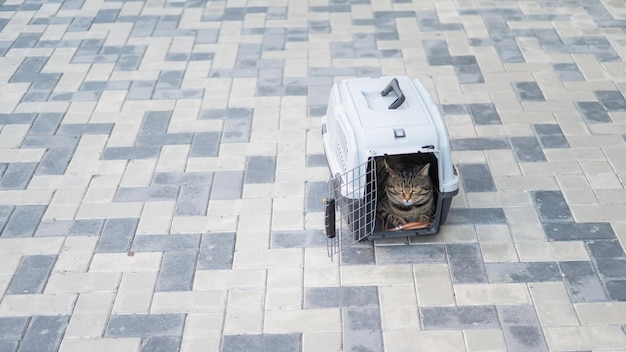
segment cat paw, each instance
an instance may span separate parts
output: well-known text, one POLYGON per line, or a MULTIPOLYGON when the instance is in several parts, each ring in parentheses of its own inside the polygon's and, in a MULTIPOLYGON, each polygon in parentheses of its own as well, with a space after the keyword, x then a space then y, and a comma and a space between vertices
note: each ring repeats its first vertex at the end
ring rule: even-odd
POLYGON ((428 223, 432 221, 432 217, 423 214, 419 216, 418 219, 419 222, 428 223))

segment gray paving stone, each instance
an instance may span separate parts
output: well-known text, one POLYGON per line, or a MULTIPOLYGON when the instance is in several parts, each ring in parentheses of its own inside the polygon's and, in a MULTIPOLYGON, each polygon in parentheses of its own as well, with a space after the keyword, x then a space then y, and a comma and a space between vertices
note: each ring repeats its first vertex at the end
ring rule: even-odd
POLYGON ((559 265, 569 292, 573 303, 588 302, 606 301, 607 297, 605 293, 601 282, 591 263, 591 262, 578 261, 560 262, 559 265))
POLYGON ((21 190, 25 189, 28 184, 38 165, 38 163, 30 162, 14 162, 9 164, 2 177, 0 180, 0 189, 4 189, 21 190))
POLYGON ((246 167, 245 174, 244 183, 248 184, 253 183, 273 183, 275 178, 276 158, 272 156, 249 156, 246 161, 246 167))
POLYGON ((590 124, 599 123, 611 123, 612 120, 600 102, 595 102, 592 101, 588 102, 576 102, 575 105, 585 121, 590 124))
POLYGON ((556 262, 517 262, 515 263, 486 263, 485 266, 490 283, 519 283, 538 282, 561 281, 562 277, 556 262))
POLYGON ((0 237, 2 236, 3 230, 7 223, 10 216, 14 209, 14 207, 10 206, 0 206, 0 237))
POLYGON ((180 291, 190 291, 193 285, 193 281, 195 274, 198 250, 182 250, 180 251, 164 251, 163 258, 155 290, 157 292, 180 291))
POLYGON ((326 182, 307 182, 305 187, 306 191, 306 195, 305 212, 319 212, 324 210, 324 204, 322 200, 327 196, 327 186, 326 182))
POLYGON ((422 44, 426 53, 429 65, 435 66, 448 65, 452 65, 452 58, 449 51, 448 46, 445 40, 423 40, 422 44))
POLYGON ((178 234, 164 235, 158 234, 160 235, 145 235, 137 236, 134 240, 132 249, 136 252, 160 252, 173 251, 178 252, 190 250, 198 250, 200 246, 201 234, 178 234))
POLYGON ((108 338, 123 337, 143 337, 147 338, 161 336, 182 336, 185 319, 185 314, 124 314, 122 315, 111 315, 104 336, 108 338))
POLYGON ((204 132, 202 133, 195 133, 192 140, 191 144, 190 153, 190 157, 213 157, 218 156, 221 139, 221 134, 218 132, 204 132))
MULTIPOLYGON (((16 352, 18 348, 19 345, 19 341, 15 340, 0 340, 0 352, 16 352)), ((1 54, 1 49, 0 52, 1 54)))
POLYGON ((255 334, 233 335, 223 335, 222 352, 258 351, 287 352, 297 352, 302 351, 302 333, 294 333, 290 334, 255 334))
POLYGON ((204 216, 207 212, 211 189, 211 182, 196 185, 196 184, 187 185, 183 184, 180 189, 178 200, 175 211, 175 215, 180 216, 204 216))
MULTIPOLYGON (((328 167, 328 162, 325 154, 310 154, 312 155, 307 155, 307 159, 306 164, 307 167, 328 167)), ((1 176, 1 171, 0 174, 1 176)))
POLYGON ((553 149, 551 148, 569 148, 570 146, 566 138, 558 124, 534 124, 533 127, 540 143, 543 148, 553 149))
POLYGON ((210 184, 212 181, 214 173, 212 172, 159 172, 154 175, 153 181, 153 185, 176 185, 187 186, 201 184, 199 185, 210 184))
POLYGON ((59 148, 52 148, 47 150, 38 167, 35 174, 38 175, 63 175, 65 172, 75 152, 75 148, 71 147, 61 147, 59 148))
POLYGON ((57 257, 56 255, 28 255, 23 257, 6 291, 7 294, 37 294, 42 293, 46 284, 53 267, 56 261, 57 257))
POLYGON ((159 158, 161 146, 143 146, 141 147, 116 147, 106 148, 103 152, 102 156, 102 160, 122 160, 145 159, 150 159, 159 158))
POLYGON ((0 341, 7 340, 14 340, 16 341, 21 339, 29 323, 30 317, 0 317, 0 341))
POLYGON ((47 208, 47 205, 21 205, 15 207, 0 237, 4 238, 13 237, 32 237, 34 234, 47 208))
POLYGON ((143 134, 138 136, 136 143, 137 146, 155 146, 172 145, 176 145, 191 144, 193 137, 193 133, 167 133, 165 134, 143 134))
POLYGON ((539 86, 536 82, 514 82, 513 87, 520 101, 545 101, 545 98, 539 86))
POLYGON ((326 237, 321 230, 294 230, 290 231, 287 230, 283 231, 273 231, 271 234, 271 239, 270 248, 303 248, 322 247, 326 246, 326 237))
POLYGON ((395 246, 375 246, 376 263, 381 265, 398 264, 412 264, 435 263, 447 263, 445 248, 443 245, 431 244, 427 244, 423 245, 395 246))
POLYGON ((372 265, 376 264, 374 246, 372 242, 367 240, 365 240, 342 250, 340 254, 340 261, 341 265, 372 265))
POLYGON ((37 316, 33 317, 30 325, 20 343, 19 352, 56 352, 60 346, 62 339, 70 319, 69 316, 58 315, 60 316, 37 316))
MULTIPOLYGON (((557 219, 553 219, 558 222, 549 222, 543 224, 545 233, 548 239, 558 241, 566 241, 571 240, 575 241, 586 240, 611 240, 616 238, 615 234, 609 223, 585 223, 561 222, 557 219)), ((561 216, 566 220, 568 219, 566 210, 562 210, 561 216)), ((551 209, 551 205, 549 203, 545 209, 551 209)))
POLYGON ((608 111, 626 111, 626 100, 620 91, 595 91, 594 93, 600 102, 604 107, 608 111))
POLYGON ((383 345, 380 311, 379 306, 363 306, 359 307, 350 307, 342 309, 343 337, 343 346, 345 351, 353 351, 374 352, 384 350, 383 345))
POLYGON ((227 119, 224 123, 222 137, 222 142, 227 143, 239 143, 248 142, 250 138, 251 126, 252 121, 249 119, 227 119))
POLYGON ((421 319, 424 330, 459 329, 499 328, 500 324, 498 319, 498 315, 495 306, 455 306, 453 307, 422 307, 420 310, 421 319))
POLYGON ((561 80, 565 82, 572 81, 584 81, 585 79, 578 67, 575 63, 554 63, 553 66, 557 74, 561 80))
POLYGON ((586 243, 589 253, 592 258, 615 258, 626 257, 626 255, 619 241, 615 239, 609 240, 598 240, 590 241, 586 243))
POLYGON ((74 148, 78 145, 79 140, 78 136, 64 135, 66 136, 58 135, 51 136, 45 135, 27 135, 22 144, 22 148, 74 148))
POLYGON ((531 192, 531 197, 533 198, 539 217, 542 222, 572 222, 573 218, 568 205, 561 191, 543 190, 545 191, 535 191, 531 192))
POLYGON ((596 267, 601 279, 606 280, 626 280, 626 258, 600 258, 595 261, 596 267))
POLYGON ((235 241, 236 237, 235 233, 211 233, 202 235, 202 239, 200 245, 200 249, 197 260, 197 270, 222 270, 231 269, 234 256, 235 246, 235 241))
POLYGON ((179 191, 179 187, 171 185, 154 185, 146 187, 120 187, 117 192, 115 199, 116 202, 130 202, 161 201, 174 200, 178 197, 179 191))
POLYGON ((45 220, 40 223, 34 236, 99 236, 101 232, 105 220, 99 219, 79 219, 77 220, 45 220))
POLYGON ((0 116, 0 125, 19 124, 32 124, 35 119, 37 115, 34 113, 16 113, 12 114, 2 113, 0 116))
POLYGON ((179 351, 182 341, 182 337, 176 336, 156 336, 154 337, 149 337, 143 341, 139 352, 164 352, 179 351))
POLYGON ((453 283, 485 283, 488 281, 485 266, 482 259, 482 255, 478 244, 446 244, 446 250, 453 283))
POLYGON ((536 137, 527 136, 529 137, 511 137, 510 140, 513 150, 517 158, 521 162, 541 162, 546 161, 545 155, 536 137))
POLYGON ((528 351, 549 351, 541 326, 536 314, 533 306, 525 305, 518 305, 514 306, 498 306, 497 310, 501 323, 507 345, 509 351, 517 351, 521 352, 528 351))
POLYGON ((130 249, 138 223, 138 219, 134 218, 129 218, 123 219, 108 219, 105 223, 96 248, 96 253, 113 253, 126 252, 130 249))
POLYGON ((55 134, 63 118, 63 114, 57 113, 38 113, 35 119, 32 123, 31 128, 29 132, 30 135, 51 135, 55 134))
POLYGON ((454 225, 475 224, 506 224, 506 218, 502 208, 451 208, 449 211, 446 224, 454 225))
POLYGON ((605 283, 608 294, 611 300, 619 301, 622 302, 626 302, 626 280, 612 280, 614 281, 609 281, 605 283))
POLYGON ((451 139, 451 146, 454 151, 484 150, 492 150, 511 149, 510 143, 508 139, 500 137, 483 137, 481 138, 455 138, 451 139))
POLYGON ((218 200, 239 199, 241 198, 243 183, 243 171, 217 171, 214 175, 211 193, 211 199, 218 200))
POLYGON ((113 129, 114 124, 108 123, 90 123, 80 124, 64 124, 60 126, 58 130, 57 135, 68 135, 72 136, 93 135, 110 134, 113 129))
POLYGON ((488 166, 485 164, 458 164, 457 167, 460 173, 465 192, 492 192, 496 191, 496 188, 488 166))
POLYGON ((379 302, 378 289, 374 286, 351 286, 347 287, 311 287, 305 288, 304 297, 304 309, 333 308, 359 307, 370 306, 379 307, 379 302))

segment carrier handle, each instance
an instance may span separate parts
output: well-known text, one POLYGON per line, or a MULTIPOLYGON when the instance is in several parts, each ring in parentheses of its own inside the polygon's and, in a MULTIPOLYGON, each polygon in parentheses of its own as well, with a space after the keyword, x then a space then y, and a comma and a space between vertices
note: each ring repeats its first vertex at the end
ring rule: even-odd
POLYGON ((389 105, 388 109, 395 109, 402 105, 405 100, 405 97, 399 86, 399 81, 395 78, 393 78, 387 86, 381 91, 381 95, 384 96, 388 95, 393 89, 394 93, 399 97, 392 103, 389 105))
POLYGON ((322 200, 325 204, 325 227, 324 234, 329 238, 334 238, 336 235, 336 225, 335 210, 336 212, 335 203, 335 199, 331 198, 332 199, 326 199, 326 198, 322 200))

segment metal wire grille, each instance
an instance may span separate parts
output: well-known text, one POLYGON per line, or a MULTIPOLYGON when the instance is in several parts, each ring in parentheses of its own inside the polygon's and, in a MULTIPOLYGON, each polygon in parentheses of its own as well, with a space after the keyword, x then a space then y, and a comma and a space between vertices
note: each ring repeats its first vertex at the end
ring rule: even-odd
POLYGON ((376 168, 376 160, 372 158, 366 163, 333 178, 328 184, 326 203, 326 229, 328 253, 330 257, 357 242, 371 235, 375 228, 377 191, 376 168))

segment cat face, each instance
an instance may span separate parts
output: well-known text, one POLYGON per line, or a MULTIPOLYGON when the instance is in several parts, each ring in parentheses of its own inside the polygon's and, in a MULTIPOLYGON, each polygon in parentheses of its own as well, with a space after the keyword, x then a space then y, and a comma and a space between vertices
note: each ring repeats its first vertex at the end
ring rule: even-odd
POLYGON ((385 167, 389 176, 386 183, 386 192, 388 197, 391 202, 407 207, 421 204, 430 200, 433 189, 433 185, 429 175, 430 164, 410 166, 405 166, 395 165, 387 160, 385 160, 385 167))

